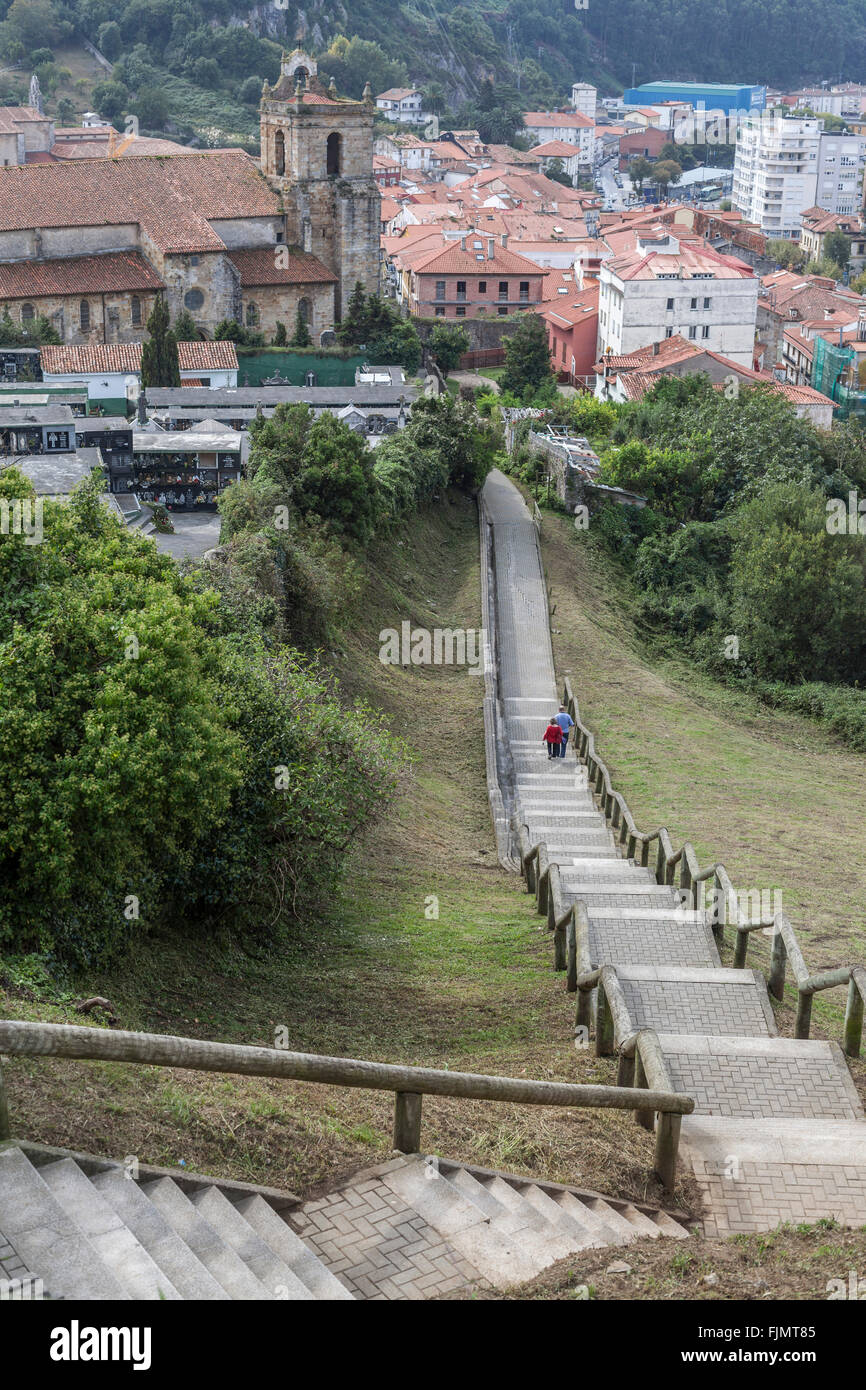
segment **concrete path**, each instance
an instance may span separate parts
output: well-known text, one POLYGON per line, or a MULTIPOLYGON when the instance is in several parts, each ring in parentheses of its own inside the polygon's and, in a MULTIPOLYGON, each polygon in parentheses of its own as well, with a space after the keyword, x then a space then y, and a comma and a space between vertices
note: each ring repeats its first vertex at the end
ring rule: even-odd
POLYGON ((517 811, 534 844, 545 841, 551 861, 559 864, 565 902, 583 899, 589 915, 592 966, 615 966, 633 1028, 655 1028, 675 1088, 695 1097, 696 1112, 683 1120, 681 1151, 691 1163, 704 1196, 706 1231, 713 1234, 773 1228, 780 1220, 812 1221, 829 1216, 849 1225, 866 1223, 866 1119, 842 1052, 835 1044, 779 1038, 763 975, 755 971, 723 968, 709 924, 702 913, 682 909, 676 889, 656 883, 651 871, 623 858, 570 747, 565 758, 549 762, 540 735, 559 704, 549 630, 548 604, 535 527, 518 490, 499 472, 491 473, 483 490, 484 512, 491 527, 499 709, 514 768, 513 782, 503 790, 506 814, 517 811))

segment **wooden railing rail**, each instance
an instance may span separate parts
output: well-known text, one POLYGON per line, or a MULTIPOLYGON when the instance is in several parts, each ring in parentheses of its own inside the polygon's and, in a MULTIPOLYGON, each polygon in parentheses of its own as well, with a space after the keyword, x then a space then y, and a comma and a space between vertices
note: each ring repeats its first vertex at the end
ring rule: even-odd
MULTIPOLYGON (((668 1128, 675 1133, 680 1116, 694 1109, 691 1099, 668 1089, 572 1084, 449 1071, 214 1042, 174 1036, 0 1019, 0 1055, 41 1057, 52 1056, 299 1080, 341 1086, 395 1092, 394 1147, 401 1152, 416 1153, 421 1148, 421 1108, 423 1094, 556 1107, 597 1108, 640 1111, 650 1107, 665 1117, 675 1117, 677 1124, 669 1123, 668 1128)), ((0 1073, 0 1142, 12 1136, 0 1073)))
MULTIPOLYGON (((648 867, 651 845, 658 844, 654 873, 658 882, 675 886, 677 867, 682 904, 707 912, 704 885, 712 880, 713 892, 709 921, 718 944, 723 944, 726 925, 735 929, 734 968, 745 968, 750 934, 757 930, 773 928, 773 935, 768 990, 778 1001, 783 998, 787 962, 791 965, 798 996, 794 1037, 806 1039, 810 1035, 812 1000, 816 992, 848 984, 848 993, 844 1023, 844 1052, 851 1057, 860 1056, 866 999, 866 970, 858 964, 810 975, 790 920, 781 912, 769 917, 746 918, 740 911, 738 895, 723 864, 718 863, 702 871, 693 846, 687 842, 675 853, 666 827, 661 827, 649 834, 638 829, 625 799, 613 789, 608 769, 595 750, 594 735, 584 726, 570 681, 565 678, 563 699, 575 725, 574 745, 578 756, 586 765, 589 784, 625 855, 648 867)), ((576 980, 581 995, 589 1002, 590 988, 576 980)), ((526 833, 525 851, 527 858, 534 853, 526 833)), ((578 969, 578 975, 588 976, 588 971, 578 969)))

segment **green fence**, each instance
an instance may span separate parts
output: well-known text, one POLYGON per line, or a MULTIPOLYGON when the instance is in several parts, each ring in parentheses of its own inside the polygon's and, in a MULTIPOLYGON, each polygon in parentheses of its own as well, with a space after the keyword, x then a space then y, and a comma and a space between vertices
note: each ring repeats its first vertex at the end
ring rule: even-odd
POLYGON ((858 371, 855 352, 851 346, 834 344, 816 336, 812 380, 812 386, 836 402, 838 408, 834 415, 834 419, 846 419, 852 415, 866 420, 866 382, 861 382, 858 371))
POLYGON ((290 352, 274 350, 248 350, 238 349, 238 385, 256 386, 278 372, 284 380, 293 385, 304 385, 306 373, 311 370, 316 374, 318 386, 341 386, 354 384, 356 369, 367 360, 363 355, 342 356, 335 354, 290 352))

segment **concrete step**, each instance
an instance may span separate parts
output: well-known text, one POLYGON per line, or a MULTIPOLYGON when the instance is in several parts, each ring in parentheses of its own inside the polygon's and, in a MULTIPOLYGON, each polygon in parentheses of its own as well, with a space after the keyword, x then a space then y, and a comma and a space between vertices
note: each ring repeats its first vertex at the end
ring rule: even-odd
POLYGON ((697 1113, 758 1119, 765 1115, 783 1118, 864 1120, 864 1111, 842 1051, 835 1042, 768 1037, 724 1037, 695 1034, 660 1034, 660 1043, 675 1088, 694 1096, 697 1113))
POLYGON ((573 1249, 580 1249, 601 1246, 604 1242, 585 1224, 580 1222, 574 1214, 568 1211, 558 1203, 541 1188, 533 1183, 520 1190, 521 1197, 550 1222, 557 1229, 574 1241, 573 1249))
POLYGON ((538 1260, 549 1256, 554 1259, 565 1258, 576 1247, 561 1230, 555 1228, 542 1217, 542 1221, 533 1221, 535 1213, 530 1205, 523 1201, 518 1207, 501 1203, 486 1184, 481 1182, 463 1168, 440 1174, 489 1216, 491 1225, 498 1233, 519 1239, 522 1249, 538 1260))
POLYGON ((554 1198, 567 1214, 582 1226, 602 1244, 615 1245, 625 1243, 632 1238, 630 1223, 623 1224, 616 1219, 616 1213, 611 1207, 612 1219, 608 1220, 605 1214, 606 1203, 596 1205, 569 1192, 557 1192, 554 1198))
POLYGON ((676 909, 629 908, 619 907, 600 908, 594 905, 588 909, 590 932, 590 956, 594 966, 609 964, 617 966, 651 966, 720 967, 720 957, 710 927, 701 914, 683 913, 676 909))
POLYGON ((662 1234, 657 1224, 646 1214, 630 1203, 619 1210, 631 1224, 637 1235, 647 1236, 651 1238, 658 1238, 662 1234))
POLYGON ((384 1174, 385 1184, 414 1210, 477 1270, 480 1275, 496 1287, 509 1287, 530 1280, 553 1260, 523 1249, 517 1236, 492 1230, 490 1220, 472 1200, 459 1193, 447 1182, 427 1179, 425 1165, 420 1160, 384 1174))
POLYGON ((261 1238, 308 1289, 316 1299, 354 1301, 352 1294, 304 1242, 300 1237, 259 1194, 238 1201, 237 1209, 261 1238))
POLYGON ((752 1037, 773 1037, 777 1031, 764 977, 755 971, 724 968, 694 968, 678 966, 617 966, 617 973, 633 1029, 648 1027, 662 1033, 686 1033, 752 1037))
POLYGON ((82 1300, 129 1299, 129 1293, 111 1271, 22 1151, 13 1145, 0 1149, 0 1229, 31 1273, 41 1279, 53 1298, 82 1300))
POLYGON ((138 1183, 128 1178, 121 1169, 113 1169, 94 1175, 90 1180, 92 1185, 113 1208, 161 1270, 166 1273, 183 1299, 190 1300, 227 1301, 230 1295, 142 1190, 138 1183))
POLYGON ((271 1300, 275 1297, 252 1272, 238 1255, 224 1241, 172 1179, 165 1177, 142 1185, 142 1191, 159 1209, 165 1218, 232 1298, 245 1301, 258 1300, 271 1300))
MULTIPOLYGON (((585 1206, 609 1227, 616 1234, 616 1244, 627 1244, 636 1238, 637 1232, 633 1224, 623 1213, 620 1209, 609 1204, 600 1198, 580 1198, 581 1204, 585 1206)), ((570 1211, 572 1198, 564 1198, 563 1202, 570 1211)))
POLYGON ((190 1199, 198 1211, 273 1296, 281 1300, 294 1301, 313 1301, 313 1294, 288 1265, 261 1237, 240 1212, 217 1187, 207 1187, 193 1193, 190 1199))
POLYGON ((181 1296, 166 1273, 159 1267, 111 1205, 92 1184, 86 1175, 72 1158, 65 1158, 42 1166, 38 1172, 60 1204, 67 1212, 132 1299, 143 1300, 179 1300, 181 1296))

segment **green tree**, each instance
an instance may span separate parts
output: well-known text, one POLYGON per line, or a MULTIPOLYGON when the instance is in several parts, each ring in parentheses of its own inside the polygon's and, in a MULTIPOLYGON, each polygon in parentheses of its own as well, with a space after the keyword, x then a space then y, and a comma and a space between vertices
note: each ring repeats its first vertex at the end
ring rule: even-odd
POLYGON ((447 374, 457 368, 461 357, 469 350, 470 342, 468 333, 462 325, 449 325, 437 322, 434 326, 429 342, 430 350, 443 373, 447 374))
POLYGON ((805 254, 797 243, 783 238, 770 238, 766 245, 766 256, 775 261, 778 266, 788 269, 798 269, 805 264, 805 254))
POLYGON ((554 380, 551 368, 547 329, 543 320, 534 314, 525 314, 521 319, 514 333, 505 339, 505 364, 500 384, 502 390, 521 398, 528 391, 534 394, 543 384, 554 380))
POLYGON ((370 319, 367 303, 367 297, 360 279, 355 284, 348 301, 345 314, 338 325, 337 334, 339 341, 347 345, 359 345, 366 342, 370 328, 370 319))
POLYGON ((262 77, 253 75, 246 78, 241 85, 238 94, 240 100, 244 103, 258 107, 261 98, 264 79, 262 77))
POLYGON ((129 91, 123 84, 113 81, 108 81, 94 86, 92 95, 97 111, 106 119, 112 122, 119 120, 126 112, 129 100, 129 91))
POLYGON ((281 347, 287 345, 287 334, 285 325, 281 320, 276 326, 273 342, 273 346, 281 347))
POLYGON ((652 170, 652 178, 658 185, 666 196, 669 184, 677 184, 683 172, 682 167, 676 160, 661 160, 654 164, 652 170))
POLYGON ((825 235, 823 245, 823 257, 831 263, 839 267, 844 271, 849 266, 851 251, 851 240, 845 233, 838 229, 834 229, 825 235))
POLYGON ((296 314, 295 328, 291 340, 291 346, 301 348, 312 346, 312 341, 306 320, 303 315, 299 304, 296 314))
POLYGON ((149 338, 143 345, 141 368, 142 384, 145 388, 154 387, 171 387, 180 385, 180 376, 177 345, 177 340, 170 328, 169 310, 164 296, 158 296, 146 325, 149 338))
POLYGON ((168 118, 169 110, 169 102, 166 94, 162 89, 155 87, 144 87, 139 92, 133 104, 133 111, 138 115, 141 126, 147 129, 160 130, 164 128, 168 118))
POLYGON ((174 335, 177 342, 191 342, 198 341, 200 336, 192 314, 184 308, 176 318, 173 328, 174 335))
POLYGON ((644 183, 653 176, 653 165, 649 160, 641 156, 629 162, 628 171, 629 177, 639 190, 642 189, 644 183))
POLYGON ((113 20, 100 25, 97 34, 97 47, 110 62, 114 63, 120 56, 123 50, 123 41, 119 25, 113 20))
POLYGON ((49 0, 14 0, 6 14, 5 23, 9 38, 20 43, 29 52, 54 42, 58 34, 56 15, 49 0))
POLYGON ((61 97, 57 105, 57 123, 62 127, 70 127, 74 125, 77 113, 74 105, 70 99, 66 97, 61 97))
POLYGON ((562 159, 558 157, 550 161, 546 169, 546 174, 548 178, 565 186, 569 187, 573 187, 573 181, 571 177, 565 170, 562 159))

